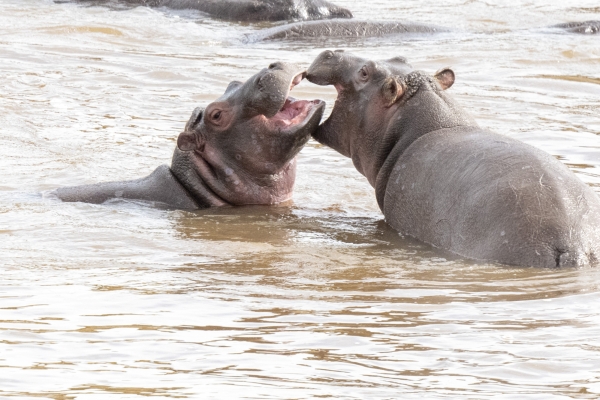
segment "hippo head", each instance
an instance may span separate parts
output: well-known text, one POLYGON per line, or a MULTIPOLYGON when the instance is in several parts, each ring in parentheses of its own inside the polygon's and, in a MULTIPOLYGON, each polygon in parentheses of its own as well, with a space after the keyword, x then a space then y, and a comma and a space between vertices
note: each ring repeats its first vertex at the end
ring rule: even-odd
POLYGON ((427 81, 427 90, 431 89, 440 92, 452 86, 455 74, 449 69, 443 69, 433 76, 428 76, 419 71, 414 71, 402 56, 382 61, 367 60, 341 50, 332 51, 328 50, 323 52, 316 58, 307 71, 307 80, 319 85, 334 85, 338 94, 331 116, 312 134, 316 140, 351 158, 357 169, 374 185, 379 170, 390 150, 389 146, 394 144, 399 137, 389 138, 391 128, 396 135, 402 127, 397 125, 399 121, 410 117, 415 110, 421 104, 412 97, 421 85, 416 80, 427 81))
POLYGON ((304 70, 293 64, 275 62, 243 83, 235 81, 230 84, 223 95, 204 109, 198 108, 194 111, 183 132, 179 135, 171 169, 185 187, 201 202, 207 202, 206 197, 212 198, 208 205, 274 204, 287 200, 291 197, 295 176, 295 157, 318 126, 324 109, 324 102, 320 100, 297 100, 289 96, 289 91, 305 77, 304 70))

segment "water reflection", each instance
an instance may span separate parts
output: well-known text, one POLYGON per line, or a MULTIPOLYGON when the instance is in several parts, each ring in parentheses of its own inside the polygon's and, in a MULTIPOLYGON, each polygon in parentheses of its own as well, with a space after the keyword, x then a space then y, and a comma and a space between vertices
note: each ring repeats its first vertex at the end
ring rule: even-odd
POLYGON ((369 301, 371 293, 392 302, 409 302, 439 304, 457 301, 475 302, 486 301, 518 301, 559 297, 580 292, 588 287, 589 282, 581 281, 581 275, 596 277, 596 270, 544 270, 501 266, 466 260, 409 238, 400 236, 381 219, 349 216, 342 213, 318 213, 300 208, 283 207, 249 207, 218 209, 197 212, 192 215, 176 215, 172 220, 179 239, 191 242, 189 248, 201 249, 198 253, 190 252, 189 256, 201 256, 210 259, 197 263, 187 263, 177 270, 191 274, 206 270, 239 276, 256 276, 260 285, 272 285, 283 288, 324 292, 329 296, 338 292, 357 301, 369 301))

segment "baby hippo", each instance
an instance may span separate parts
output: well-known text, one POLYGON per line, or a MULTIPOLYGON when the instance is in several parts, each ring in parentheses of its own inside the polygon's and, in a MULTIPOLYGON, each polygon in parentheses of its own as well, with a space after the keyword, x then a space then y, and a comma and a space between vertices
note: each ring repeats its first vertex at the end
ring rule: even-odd
POLYGON ((308 69, 307 79, 319 85, 333 85, 339 93, 331 115, 313 134, 315 139, 352 159, 357 170, 363 174, 374 188, 378 203, 388 223, 399 232, 468 258, 524 266, 558 267, 597 264, 600 253, 600 200, 590 187, 578 179, 566 166, 547 153, 514 139, 481 128, 446 91, 454 83, 455 75, 451 69, 442 69, 433 76, 414 70, 401 58, 373 62, 339 50, 322 52, 308 69))
POLYGON ((215 206, 261 204, 267 205, 279 203, 291 199, 295 179, 296 163, 295 157, 307 141, 320 122, 325 104, 320 100, 297 100, 289 96, 289 91, 303 79, 305 72, 296 65, 277 62, 253 76, 244 83, 233 81, 223 95, 204 109, 196 108, 178 139, 170 168, 166 165, 160 166, 149 176, 136 180, 60 188, 54 192, 62 201, 99 203, 118 198, 131 199, 159 203, 166 207, 190 210, 215 206))

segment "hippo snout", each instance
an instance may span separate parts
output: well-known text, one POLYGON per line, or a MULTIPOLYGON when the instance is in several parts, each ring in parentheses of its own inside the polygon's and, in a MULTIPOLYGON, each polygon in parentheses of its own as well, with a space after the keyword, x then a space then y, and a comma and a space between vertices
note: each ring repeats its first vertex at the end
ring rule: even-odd
POLYGON ((317 57, 310 66, 307 71, 306 77, 309 81, 318 85, 327 85, 335 83, 338 74, 339 66, 343 58, 343 50, 335 50, 337 51, 326 50, 317 57))

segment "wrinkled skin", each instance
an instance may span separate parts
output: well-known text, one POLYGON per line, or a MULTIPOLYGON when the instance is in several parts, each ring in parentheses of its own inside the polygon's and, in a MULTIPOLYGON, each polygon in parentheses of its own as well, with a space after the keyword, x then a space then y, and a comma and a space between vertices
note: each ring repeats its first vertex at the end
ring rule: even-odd
POLYGON ((364 21, 352 20, 335 19, 331 20, 315 21, 293 23, 262 30, 258 32, 245 35, 245 41, 250 43, 255 42, 271 40, 287 40, 313 38, 343 38, 354 37, 358 38, 377 37, 404 34, 431 34, 435 33, 448 32, 449 29, 439 26, 423 24, 405 21, 390 22, 382 21, 364 21))
POLYGON ((307 78, 318 85, 334 85, 339 93, 331 115, 313 135, 316 140, 351 158, 354 164, 375 189, 378 203, 388 223, 400 232, 465 257, 513 265, 551 267, 597 264, 600 253, 600 201, 597 195, 563 164, 547 153, 509 137, 481 129, 445 90, 454 83, 454 73, 449 69, 442 69, 434 77, 414 70, 401 58, 384 61, 365 60, 342 51, 325 51, 309 66, 307 78))
POLYGON ((559 24, 551 26, 551 28, 559 28, 571 33, 588 34, 596 34, 600 33, 600 21, 594 20, 578 22, 571 22, 559 24))
POLYGON ((325 104, 319 100, 309 101, 293 99, 288 92, 304 78, 304 71, 295 65, 277 62, 259 72, 244 83, 235 81, 230 84, 224 95, 203 109, 195 109, 183 132, 179 135, 171 166, 160 166, 149 176, 138 180, 69 187, 57 189, 55 193, 61 200, 101 203, 114 199, 125 199, 138 200, 177 209, 195 209, 216 206, 259 204, 266 205, 281 203, 291 199, 295 178, 296 164, 295 157, 318 126, 325 104))
MULTIPOLYGON (((97 5, 110 4, 116 3, 120 5, 158 7, 165 7, 173 9, 192 9, 204 12, 215 18, 232 21, 254 22, 265 21, 290 21, 311 20, 335 18, 352 18, 352 13, 348 10, 324 0, 77 0, 78 2, 97 5)), ((66 2, 71 0, 55 0, 55 2, 66 2)))

